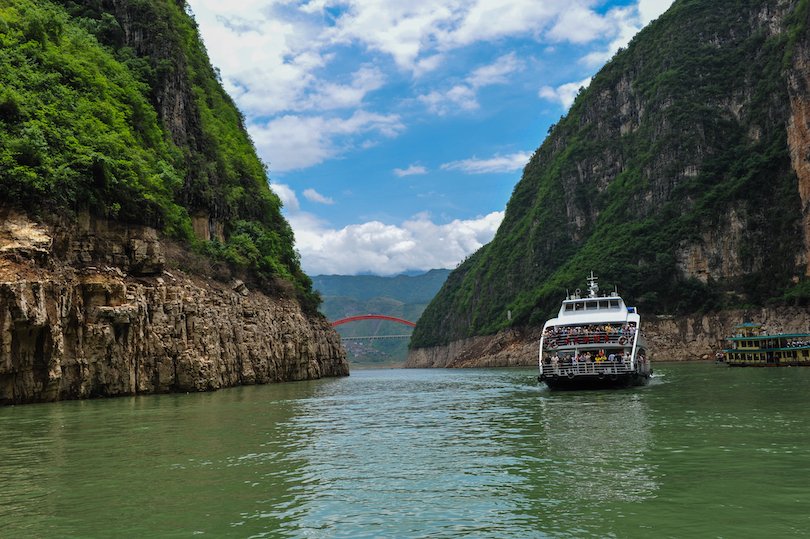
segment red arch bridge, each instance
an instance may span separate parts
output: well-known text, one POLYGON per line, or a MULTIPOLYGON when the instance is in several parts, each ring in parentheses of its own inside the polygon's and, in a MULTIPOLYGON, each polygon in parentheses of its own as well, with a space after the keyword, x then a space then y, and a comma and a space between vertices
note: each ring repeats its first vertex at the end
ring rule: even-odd
MULTIPOLYGON (((352 322, 368 320, 380 320, 391 321, 411 327, 415 327, 415 323, 401 318, 385 315, 371 314, 361 315, 352 316, 333 321, 331 325, 335 327, 352 322)), ((397 335, 384 335, 364 336, 342 337, 343 340, 360 340, 383 339, 406 339, 411 337, 411 334, 401 334, 397 335)))

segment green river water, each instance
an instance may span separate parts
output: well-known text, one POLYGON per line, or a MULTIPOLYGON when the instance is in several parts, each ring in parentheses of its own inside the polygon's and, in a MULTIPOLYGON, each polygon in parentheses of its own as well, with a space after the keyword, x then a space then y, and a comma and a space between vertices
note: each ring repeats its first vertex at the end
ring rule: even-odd
POLYGON ((810 369, 731 369, 712 364, 658 364, 653 384, 643 388, 593 392, 552 393, 536 381, 534 369, 354 371, 349 378, 230 389, 208 394, 150 396, 0 408, 0 538, 170 537, 413 538, 657 537, 796 537, 810 535, 810 369))

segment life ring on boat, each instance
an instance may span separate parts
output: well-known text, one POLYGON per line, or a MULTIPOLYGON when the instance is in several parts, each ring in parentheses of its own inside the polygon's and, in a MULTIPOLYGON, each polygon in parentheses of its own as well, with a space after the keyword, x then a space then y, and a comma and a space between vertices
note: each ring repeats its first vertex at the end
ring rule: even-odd
POLYGON ((567 374, 567 376, 569 379, 573 379, 575 376, 575 375, 573 371, 569 371, 567 374))
POLYGON ((620 345, 624 345, 627 341, 628 340, 624 337, 620 337, 618 341, 618 342, 620 345))
POLYGON ((618 376, 615 374, 611 374, 610 376, 610 380, 615 382, 616 381, 618 380, 618 376))
POLYGON ((600 372, 598 375, 598 377, 600 380, 604 380, 605 376, 605 374, 604 372, 600 372))

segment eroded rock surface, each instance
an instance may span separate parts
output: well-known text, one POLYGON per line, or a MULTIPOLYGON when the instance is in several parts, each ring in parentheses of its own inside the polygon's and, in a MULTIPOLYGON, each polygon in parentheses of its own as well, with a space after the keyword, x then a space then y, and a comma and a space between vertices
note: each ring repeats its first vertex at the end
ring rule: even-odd
POLYGON ((228 284, 199 278, 174 269, 166 271, 166 258, 157 233, 145 227, 125 227, 96 222, 80 223, 76 230, 54 230, 28 220, 24 215, 8 213, 0 216, 0 404, 181 391, 206 391, 232 386, 348 375, 348 366, 339 336, 324 318, 305 315, 296 300, 269 297, 238 282, 228 284))

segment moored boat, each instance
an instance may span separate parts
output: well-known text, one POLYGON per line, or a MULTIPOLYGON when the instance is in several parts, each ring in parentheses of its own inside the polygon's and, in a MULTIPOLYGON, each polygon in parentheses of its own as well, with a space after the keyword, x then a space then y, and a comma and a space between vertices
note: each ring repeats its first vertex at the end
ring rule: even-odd
POLYGON ((810 366, 810 333, 785 333, 771 334, 764 330, 761 324, 750 322, 745 322, 734 327, 734 334, 726 339, 730 346, 722 351, 726 365, 733 367, 749 367, 810 366))
POLYGON ((546 383, 551 389, 596 389, 625 387, 643 385, 648 382, 652 374, 640 325, 641 319, 636 307, 628 307, 616 291, 600 296, 596 277, 591 273, 588 279, 589 287, 587 297, 582 297, 578 289, 563 300, 557 317, 547 321, 544 326, 539 349, 539 380, 546 383))

